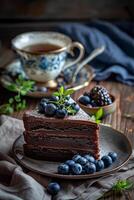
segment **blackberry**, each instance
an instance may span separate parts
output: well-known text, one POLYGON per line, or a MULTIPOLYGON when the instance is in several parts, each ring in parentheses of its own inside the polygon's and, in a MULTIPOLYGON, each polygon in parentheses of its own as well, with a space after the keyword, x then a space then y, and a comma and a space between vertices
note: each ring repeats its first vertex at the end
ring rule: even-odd
POLYGON ((90 92, 90 96, 91 98, 97 106, 104 106, 108 105, 112 103, 112 101, 108 92, 107 89, 102 86, 98 85, 93 88, 92 89, 90 92))

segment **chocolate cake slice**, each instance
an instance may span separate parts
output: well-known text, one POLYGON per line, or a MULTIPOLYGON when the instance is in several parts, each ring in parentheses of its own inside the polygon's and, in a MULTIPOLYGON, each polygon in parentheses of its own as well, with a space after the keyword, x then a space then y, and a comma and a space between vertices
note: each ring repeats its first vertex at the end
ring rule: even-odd
POLYGON ((24 114, 23 118, 25 130, 24 135, 25 142, 24 147, 24 153, 28 156, 32 158, 44 160, 63 161, 71 158, 74 154, 79 153, 82 155, 85 154, 92 154, 97 160, 99 157, 99 127, 96 123, 92 122, 87 114, 81 109, 73 116, 68 116, 63 119, 59 119, 52 117, 47 117, 43 114, 39 114, 38 110, 26 111, 24 114))

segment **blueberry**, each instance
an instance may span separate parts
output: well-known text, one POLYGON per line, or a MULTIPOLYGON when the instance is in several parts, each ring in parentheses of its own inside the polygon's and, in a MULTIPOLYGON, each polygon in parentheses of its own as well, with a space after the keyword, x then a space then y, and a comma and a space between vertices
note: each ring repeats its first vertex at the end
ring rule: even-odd
POLYGON ((90 98, 87 96, 82 96, 79 98, 79 102, 84 105, 88 105, 90 102, 90 98))
POLYGON ((42 98, 41 101, 42 102, 48 103, 49 101, 50 100, 46 98, 42 98))
POLYGON ((68 160, 64 163, 66 164, 70 167, 72 168, 72 166, 76 163, 72 160, 68 160))
POLYGON ((77 113, 80 109, 79 105, 75 103, 74 102, 71 106, 77 113))
POLYGON ((55 115, 57 108, 54 104, 50 103, 51 104, 47 104, 45 108, 45 112, 46 116, 47 116, 51 117, 55 115))
POLYGON ((83 166, 83 170, 85 170, 87 174, 88 174, 96 172, 96 167, 94 163, 88 162, 89 163, 85 163, 87 164, 83 166))
POLYGON ((52 96, 48 99, 51 101, 58 101, 59 99, 59 97, 57 96, 52 96))
POLYGON ((104 162, 101 160, 97 160, 96 163, 96 171, 102 171, 100 170, 104 169, 104 162))
POLYGON ((56 116, 55 114, 56 118, 61 118, 61 119, 65 117, 67 115, 67 111, 64 109, 58 109, 56 112, 56 116))
POLYGON ((82 165, 84 165, 88 162, 86 158, 82 157, 81 157, 77 160, 77 164, 78 163, 82 165))
POLYGON ((85 158, 89 161, 87 162, 95 163, 95 158, 93 156, 86 154, 88 155, 84 155, 84 159, 85 158))
POLYGON ((93 99, 91 102, 92 107, 97 107, 97 105, 93 99))
POLYGON ((45 113, 45 108, 47 104, 46 102, 41 101, 38 105, 38 109, 40 113, 45 113))
POLYGON ((78 175, 82 173, 82 167, 79 163, 75 163, 72 167, 72 170, 73 174, 78 175))
POLYGON ((108 156, 110 156, 113 162, 117 159, 117 153, 115 152, 110 152, 109 151, 108 156))
POLYGON ((59 184, 55 182, 52 182, 48 184, 47 191, 52 195, 56 195, 60 190, 60 185, 59 184))
POLYGON ((67 100, 66 102, 65 100, 65 106, 70 106, 72 103, 67 100))
POLYGON ((61 174, 65 174, 65 175, 69 174, 69 166, 66 164, 60 164, 58 167, 58 173, 61 174))
POLYGON ((78 159, 82 157, 78 154, 77 154, 73 156, 72 160, 75 162, 77 162, 78 159))
POLYGON ((109 156, 104 156, 101 158, 104 163, 104 166, 105 168, 110 166, 112 163, 112 158, 109 156))

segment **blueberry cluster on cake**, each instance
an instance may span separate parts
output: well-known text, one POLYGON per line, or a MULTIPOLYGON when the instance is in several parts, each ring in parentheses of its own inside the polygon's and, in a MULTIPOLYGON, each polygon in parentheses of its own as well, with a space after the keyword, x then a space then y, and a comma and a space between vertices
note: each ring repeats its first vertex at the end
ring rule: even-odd
POLYGON ((90 117, 72 100, 70 96, 73 91, 71 90, 65 90, 62 86, 58 92, 54 93, 54 94, 51 98, 41 100, 38 106, 35 110, 25 112, 23 118, 25 130, 24 135, 25 142, 24 147, 24 153, 28 156, 32 158, 44 160, 61 161, 67 160, 72 156, 78 153, 82 155, 87 154, 92 154, 97 160, 99 157, 99 128, 98 124, 94 123, 95 122, 90 121, 90 117))

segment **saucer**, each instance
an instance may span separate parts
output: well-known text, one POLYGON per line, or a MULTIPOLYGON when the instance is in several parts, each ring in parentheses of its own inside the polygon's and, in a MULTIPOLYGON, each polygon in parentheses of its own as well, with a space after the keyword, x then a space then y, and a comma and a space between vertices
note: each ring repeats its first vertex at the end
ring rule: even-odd
MULTIPOLYGON (((72 83, 72 77, 73 73, 78 66, 79 65, 75 65, 65 70, 54 80, 50 81, 46 83, 39 83, 35 82, 35 84, 32 90, 27 93, 27 96, 38 98, 49 96, 55 91, 62 85, 67 89, 69 89, 70 88, 75 90, 76 91, 87 86, 90 83, 94 76, 94 74, 91 68, 86 65, 82 68, 82 69, 78 74, 74 83, 72 83)), ((20 74, 25 78, 23 79, 28 79, 27 75, 25 73, 19 60, 20 59, 16 59, 6 66, 6 68, 2 72, 0 76, 0 81, 3 87, 7 89, 7 85, 8 86, 15 81, 15 80, 20 74)), ((68 63, 69 62, 73 60, 68 59, 68 63)))

